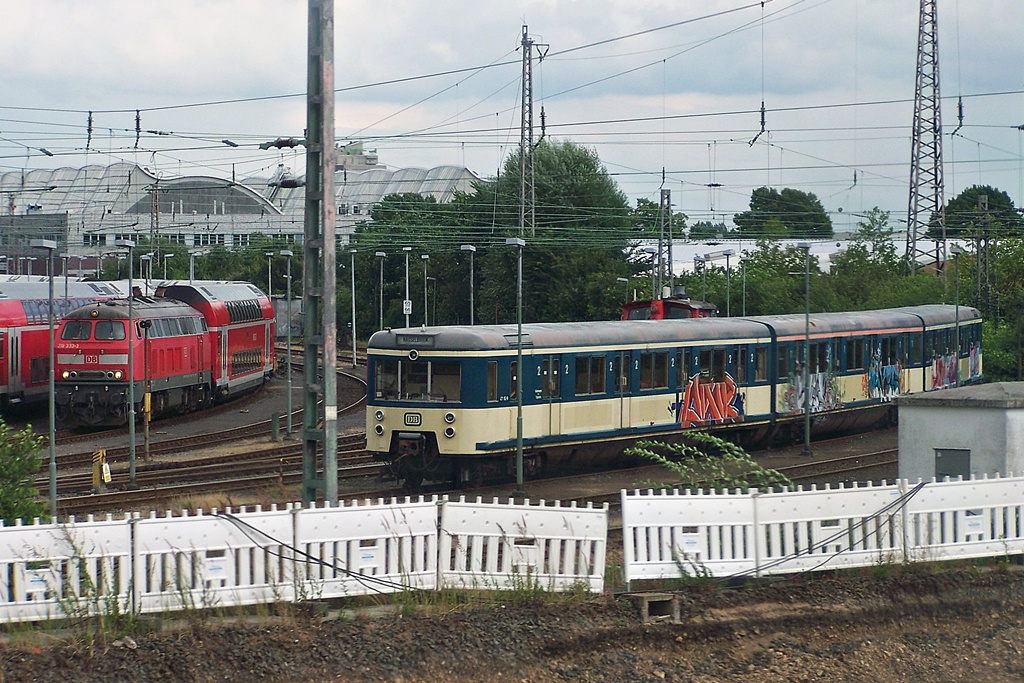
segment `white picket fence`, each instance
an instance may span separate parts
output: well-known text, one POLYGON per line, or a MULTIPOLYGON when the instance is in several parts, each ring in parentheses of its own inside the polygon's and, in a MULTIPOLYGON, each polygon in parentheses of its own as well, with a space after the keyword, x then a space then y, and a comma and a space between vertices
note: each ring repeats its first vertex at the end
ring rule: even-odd
POLYGON ((408 498, 403 501, 364 501, 337 507, 287 507, 194 514, 74 520, 60 524, 34 524, 0 528, 0 623, 122 612, 148 613, 322 599, 454 586, 479 589, 539 587, 546 590, 564 590, 580 584, 594 591, 603 591, 608 509, 555 504, 408 498))
POLYGON ((628 587, 633 580, 677 578, 683 574, 728 577, 756 576, 873 565, 894 562, 934 561, 1024 554, 1024 477, 1012 477, 910 483, 903 479, 894 484, 768 492, 705 493, 654 491, 621 491, 625 579, 628 587))

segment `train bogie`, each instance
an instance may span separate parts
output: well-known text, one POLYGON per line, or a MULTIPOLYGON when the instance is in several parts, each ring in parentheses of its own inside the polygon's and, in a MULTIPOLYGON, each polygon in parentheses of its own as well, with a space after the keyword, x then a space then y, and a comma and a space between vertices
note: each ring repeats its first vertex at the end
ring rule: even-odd
POLYGON ((891 398, 906 393, 932 390, 981 378, 980 315, 973 309, 948 306, 923 306, 903 309, 803 316, 524 325, 521 362, 517 352, 517 330, 507 326, 452 327, 378 332, 368 346, 370 392, 367 414, 367 446, 376 459, 390 464, 396 476, 413 484, 425 479, 476 483, 484 479, 514 474, 520 418, 524 469, 528 475, 546 466, 583 466, 618 459, 628 445, 646 437, 673 441, 692 429, 732 431, 731 437, 749 443, 802 435, 804 412, 809 406, 816 435, 857 429, 891 417, 891 398), (521 401, 517 395, 519 362, 523 368, 521 401))

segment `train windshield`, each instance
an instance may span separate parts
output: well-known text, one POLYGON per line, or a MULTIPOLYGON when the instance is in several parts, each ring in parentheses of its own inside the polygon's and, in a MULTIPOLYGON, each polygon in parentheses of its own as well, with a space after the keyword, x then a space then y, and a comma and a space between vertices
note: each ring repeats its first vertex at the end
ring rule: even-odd
POLYGON ((457 402, 461 400, 461 365, 456 361, 413 361, 393 359, 378 359, 375 366, 375 395, 377 399, 434 402, 457 402))
POLYGON ((96 322, 95 340, 122 340, 126 338, 124 322, 117 320, 104 320, 96 322))
POLYGON ((91 337, 92 325, 91 321, 85 320, 68 320, 65 325, 61 335, 62 340, 87 340, 91 337))

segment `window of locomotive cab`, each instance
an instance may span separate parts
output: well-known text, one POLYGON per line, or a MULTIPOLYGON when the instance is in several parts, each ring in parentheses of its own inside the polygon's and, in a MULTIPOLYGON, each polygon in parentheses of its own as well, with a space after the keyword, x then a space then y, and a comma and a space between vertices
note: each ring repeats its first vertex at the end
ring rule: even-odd
POLYGON ((92 329, 92 325, 91 321, 85 320, 68 320, 65 324, 64 328, 61 334, 61 339, 66 340, 86 340, 90 339, 92 329))
POLYGON ((385 400, 395 400, 400 398, 399 371, 399 361, 396 359, 381 359, 376 361, 375 372, 375 394, 377 398, 385 400))
POLYGON ((605 394, 605 356, 582 356, 576 358, 575 395, 605 394))
POLYGON ((96 322, 95 331, 95 339, 103 341, 110 340, 122 340, 126 338, 125 327, 124 323, 119 320, 101 320, 96 322))
POLYGON ((627 315, 627 319, 632 320, 646 320, 651 319, 651 310, 650 306, 643 306, 630 309, 627 315))
POLYGON ((656 352, 652 353, 641 353, 640 364, 640 390, 651 389, 666 388, 669 386, 668 381, 668 352, 656 352))
POLYGON ((456 361, 430 361, 428 370, 429 374, 427 399, 432 401, 451 402, 457 402, 461 400, 461 364, 456 361))

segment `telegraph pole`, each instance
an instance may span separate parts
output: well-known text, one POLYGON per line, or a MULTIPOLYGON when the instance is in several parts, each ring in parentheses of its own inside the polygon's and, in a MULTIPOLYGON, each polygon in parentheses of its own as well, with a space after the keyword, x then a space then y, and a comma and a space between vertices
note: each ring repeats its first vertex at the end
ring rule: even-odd
POLYGON ((308 0, 306 183, 303 253, 304 355, 303 471, 302 490, 303 503, 315 502, 320 492, 326 504, 335 505, 338 500, 337 464, 337 401, 336 370, 337 350, 334 155, 334 0, 308 0), (322 448, 322 468, 318 466, 318 452, 322 448))

